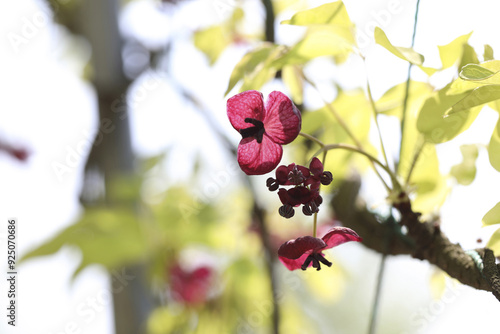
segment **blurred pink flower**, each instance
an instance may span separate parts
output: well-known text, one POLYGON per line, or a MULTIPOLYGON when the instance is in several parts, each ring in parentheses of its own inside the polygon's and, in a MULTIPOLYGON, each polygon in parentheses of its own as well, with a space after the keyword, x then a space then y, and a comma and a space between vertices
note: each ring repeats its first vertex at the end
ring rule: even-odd
POLYGON ((243 92, 232 97, 227 102, 227 114, 232 126, 243 136, 238 146, 237 159, 241 169, 248 175, 260 175, 272 171, 280 162, 283 154, 282 146, 291 142, 298 136, 301 128, 301 116, 300 112, 289 98, 281 92, 275 91, 271 92, 265 105, 262 93, 252 90, 243 92))
POLYGON ((184 303, 188 305, 200 304, 206 301, 212 284, 214 273, 211 267, 206 266, 202 266, 190 271, 183 269, 179 264, 175 264, 170 270, 170 280, 172 296, 176 301, 184 303))

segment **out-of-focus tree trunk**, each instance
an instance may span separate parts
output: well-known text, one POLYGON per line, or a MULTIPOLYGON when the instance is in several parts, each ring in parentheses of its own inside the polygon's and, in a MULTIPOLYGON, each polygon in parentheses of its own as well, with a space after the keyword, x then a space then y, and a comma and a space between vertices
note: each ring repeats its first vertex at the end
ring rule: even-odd
MULTIPOLYGON (((117 0, 83 0, 80 5, 77 18, 78 22, 77 26, 79 31, 90 43, 92 50, 92 81, 95 87, 98 98, 99 115, 102 140, 94 145, 87 166, 95 165, 99 173, 103 174, 106 190, 116 177, 132 176, 134 172, 133 157, 125 96, 129 82, 123 73, 122 58, 122 40, 118 26, 119 4, 117 0)), ((112 277, 112 283, 114 314, 116 333, 121 334, 135 334, 145 332, 144 328, 147 318, 153 307, 153 300, 145 282, 144 271, 141 265, 127 267, 117 271, 112 277)), ((106 191, 106 203, 111 207, 118 204, 106 191)), ((83 192, 89 187, 96 186, 85 181, 83 192)))

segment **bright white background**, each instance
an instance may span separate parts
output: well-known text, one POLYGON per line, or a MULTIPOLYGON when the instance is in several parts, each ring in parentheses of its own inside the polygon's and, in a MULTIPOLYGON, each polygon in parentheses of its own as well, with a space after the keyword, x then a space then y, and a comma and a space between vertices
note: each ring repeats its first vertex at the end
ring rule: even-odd
MULTIPOLYGON (((76 219, 80 211, 78 198, 88 142, 95 130, 96 123, 94 91, 79 76, 89 55, 84 42, 68 48, 66 32, 51 22, 51 14, 43 4, 33 1, 0 2, 0 139, 28 147, 33 154, 25 165, 0 153, 0 221, 5 222, 12 217, 18 218, 18 252, 22 254, 47 239, 76 219), (54 161, 70 166, 68 172, 58 176, 53 167, 54 161), (12 44, 12 34, 24 37, 26 42, 16 46, 12 44), (83 154, 73 153, 78 147, 83 147, 83 154)), ((107 296, 109 279, 100 267, 88 268, 71 283, 70 277, 78 262, 79 253, 65 249, 53 256, 29 262, 19 268, 18 294, 18 326, 14 329, 6 325, 5 316, 0 313, 0 328, 7 333, 113 333, 112 311, 107 296)), ((124 31, 155 44, 174 37, 178 43, 174 50, 175 76, 201 98, 214 113, 213 117, 237 140, 225 117, 225 102, 223 95, 231 69, 245 51, 244 47, 229 49, 214 68, 207 68, 205 58, 195 50, 190 41, 191 31, 220 20, 216 0, 188 1, 172 15, 162 15, 155 11, 153 2, 145 0, 132 5, 123 17, 124 31)), ((215 171, 225 168, 227 163, 216 142, 195 111, 173 93, 169 82, 154 76, 145 76, 149 88, 145 95, 137 96, 141 82, 131 89, 133 142, 136 153, 143 155, 158 153, 175 143, 171 158, 177 162, 169 165, 165 178, 154 181, 167 185, 180 176, 187 176, 196 153, 200 153, 215 171)), ((422 0, 415 49, 426 56, 426 66, 440 66, 436 45, 446 44, 458 36, 474 30, 470 42, 480 53, 485 42, 500 53, 498 9, 500 5, 486 0, 467 1, 451 0, 436 2, 422 0)), ((408 333, 479 332, 494 328, 500 305, 491 294, 467 288, 449 287, 445 300, 432 301, 427 289, 410 305, 416 305, 408 320, 408 333)), ((457 187, 443 209, 442 220, 443 228, 453 241, 471 249, 483 245, 475 243, 478 236, 486 240, 493 230, 481 229, 480 221, 484 213, 500 200, 497 188, 500 176, 490 167, 484 149, 478 158, 479 176, 470 187, 457 187)), ((388 14, 389 1, 345 0, 346 7, 361 34, 371 35, 374 23, 382 27, 395 45, 409 47, 415 1, 391 1, 399 9, 396 15, 388 14)), ((397 314, 392 305, 409 306, 404 297, 406 291, 426 287, 433 268, 416 260, 399 257, 389 261, 382 298, 381 323, 397 314)), ((368 60, 368 72, 376 98, 393 85, 405 80, 407 65, 372 43, 367 43, 362 50, 368 60)), ((472 128, 452 143, 487 143, 498 115, 490 110, 484 110, 472 128)), ((460 161, 460 155, 447 144, 438 148, 443 157, 443 170, 460 161)), ((256 24, 262 24, 263 13, 258 0, 248 0, 248 15, 255 17, 256 24)), ((356 249, 368 259, 365 269, 375 274, 379 256, 360 248, 356 249)), ((0 280, 0 309, 5 309, 6 281, 0 280)), ((0 255, 5 249, 5 223, 0 223, 0 255)), ((364 70, 360 62, 359 77, 351 80, 353 86, 363 84, 364 70)), ((285 40, 289 27, 279 26, 277 33, 278 39, 285 40)), ((348 78, 338 77, 338 81, 349 84, 348 78)), ((319 5, 320 1, 310 1, 311 6, 319 5)), ((415 70, 415 78, 425 79, 415 70)), ((272 89, 265 86, 265 96, 272 89)))

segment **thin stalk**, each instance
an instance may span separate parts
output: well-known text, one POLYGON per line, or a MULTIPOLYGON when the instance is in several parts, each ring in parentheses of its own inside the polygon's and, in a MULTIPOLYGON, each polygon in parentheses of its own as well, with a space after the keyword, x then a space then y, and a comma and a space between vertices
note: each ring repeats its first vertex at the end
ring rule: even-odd
MULTIPOLYGON (((326 106, 334 116, 338 122, 347 134, 354 142, 357 147, 360 151, 360 152, 364 152, 363 147, 361 143, 352 132, 341 116, 338 113, 335 108, 322 97, 321 97, 326 106)), ((373 163, 374 161, 370 159, 373 166, 375 172, 384 185, 387 191, 390 192, 391 188, 387 184, 373 163)), ((314 88, 319 92, 319 90, 315 84, 306 77, 304 75, 304 79, 314 88)), ((397 183, 394 183, 395 179, 391 175, 391 180, 393 184, 393 188, 397 186, 397 183)), ((383 166, 384 170, 388 170, 388 166, 383 166)), ((392 175, 392 172, 389 174, 392 175)))
MULTIPOLYGON (((405 139, 404 132, 406 121, 409 96, 411 77, 411 73, 412 65, 413 64, 409 63, 408 68, 404 99, 403 103, 403 107, 401 125, 401 140, 399 154, 399 159, 401 159, 402 153, 404 146, 404 141, 405 139)), ((413 29, 411 44, 411 48, 415 47, 414 46, 417 26, 419 9, 420 0, 417 0, 415 12, 414 24, 413 29)), ((399 168, 400 161, 398 161, 396 172, 399 168)))
POLYGON ((419 157, 425 145, 425 139, 424 139, 420 137, 420 141, 413 157, 411 165, 405 180, 405 186, 407 186, 409 184, 410 178, 415 167, 419 157))
MULTIPOLYGON (((314 213, 313 222, 313 237, 316 237, 317 233, 317 212, 314 213)), ((327 151, 323 151, 322 163, 325 164, 327 151)), ((319 187, 321 187, 321 183, 320 185, 319 187)), ((321 146, 324 147, 324 146, 325 145, 321 146)), ((319 188, 318 189, 319 192, 319 188)))
MULTIPOLYGON (((315 155, 316 155, 322 152, 331 150, 336 149, 343 149, 351 151, 356 152, 365 156, 371 161, 373 165, 379 165, 382 169, 388 173, 390 177, 394 187, 400 187, 398 182, 395 176, 388 166, 385 165, 376 158, 367 152, 357 147, 351 145, 345 144, 330 144, 326 145, 316 152, 315 155)), ((388 192, 391 192, 391 188, 387 184, 380 174, 377 169, 374 169, 388 192)))
POLYGON ((381 293, 381 289, 383 280, 383 277, 385 270, 386 259, 387 255, 383 253, 379 269, 377 279, 374 301, 372 307, 372 311, 370 319, 369 328, 368 334, 375 334, 376 330, 376 322, 378 314, 379 305, 381 293))
MULTIPOLYGON (((361 143, 352 132, 348 126, 340 115, 333 106, 324 99, 320 94, 322 100, 327 107, 334 116, 337 121, 351 139, 353 140, 357 147, 362 148, 362 144, 361 143)), ((319 93, 319 90, 315 84, 306 77, 304 75, 304 79, 319 93)))
POLYGON ((299 135, 303 136, 303 137, 312 141, 319 145, 319 146, 323 148, 325 145, 324 143, 315 137, 310 135, 306 133, 300 132, 299 135))
POLYGON ((374 119, 376 126, 380 143, 381 149, 386 165, 389 166, 389 164, 385 148, 383 141, 381 132, 378 120, 378 114, 371 90, 369 81, 367 76, 366 80, 367 82, 367 92, 369 99, 374 115, 374 119))

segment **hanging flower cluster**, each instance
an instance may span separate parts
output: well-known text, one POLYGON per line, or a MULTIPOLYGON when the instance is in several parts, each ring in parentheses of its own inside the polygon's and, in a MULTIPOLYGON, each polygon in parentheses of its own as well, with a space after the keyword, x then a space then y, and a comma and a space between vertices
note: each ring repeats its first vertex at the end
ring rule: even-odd
POLYGON ((287 166, 282 165, 276 169, 276 178, 269 177, 266 183, 270 191, 274 191, 278 189, 278 195, 283 205, 279 209, 280 215, 286 218, 290 218, 294 216, 294 208, 303 204, 302 211, 304 214, 309 216, 319 211, 319 207, 323 200, 319 193, 320 184, 328 185, 333 181, 332 173, 328 171, 324 171, 323 165, 319 159, 314 157, 311 162, 309 168, 304 167, 293 163, 287 166), (294 185, 291 189, 278 188, 283 185, 285 186, 294 185))
MULTIPOLYGON (((291 100, 283 93, 275 91, 270 94, 265 106, 262 93, 251 90, 232 96, 227 102, 227 115, 232 126, 241 134, 242 138, 238 146, 237 159, 241 169, 248 175, 259 175, 268 173, 275 169, 280 162, 283 154, 282 146, 291 142, 297 137, 301 129, 301 114, 291 100)), ((314 156, 308 168, 294 163, 280 166, 275 170, 275 176, 267 179, 266 184, 270 191, 278 191, 278 195, 282 205, 278 210, 280 215, 286 218, 294 217, 296 207, 302 205, 302 211, 305 215, 310 216, 317 213, 323 200, 320 194, 320 185, 329 185, 332 181, 333 177, 331 172, 325 171, 322 162, 314 156)), ((280 261, 290 270, 313 268, 321 270, 321 263, 329 267, 333 264, 325 259, 322 251, 349 241, 362 241, 361 237, 352 230, 345 227, 333 227, 321 239, 314 236, 303 236, 286 242, 280 246, 278 253, 280 261)))

